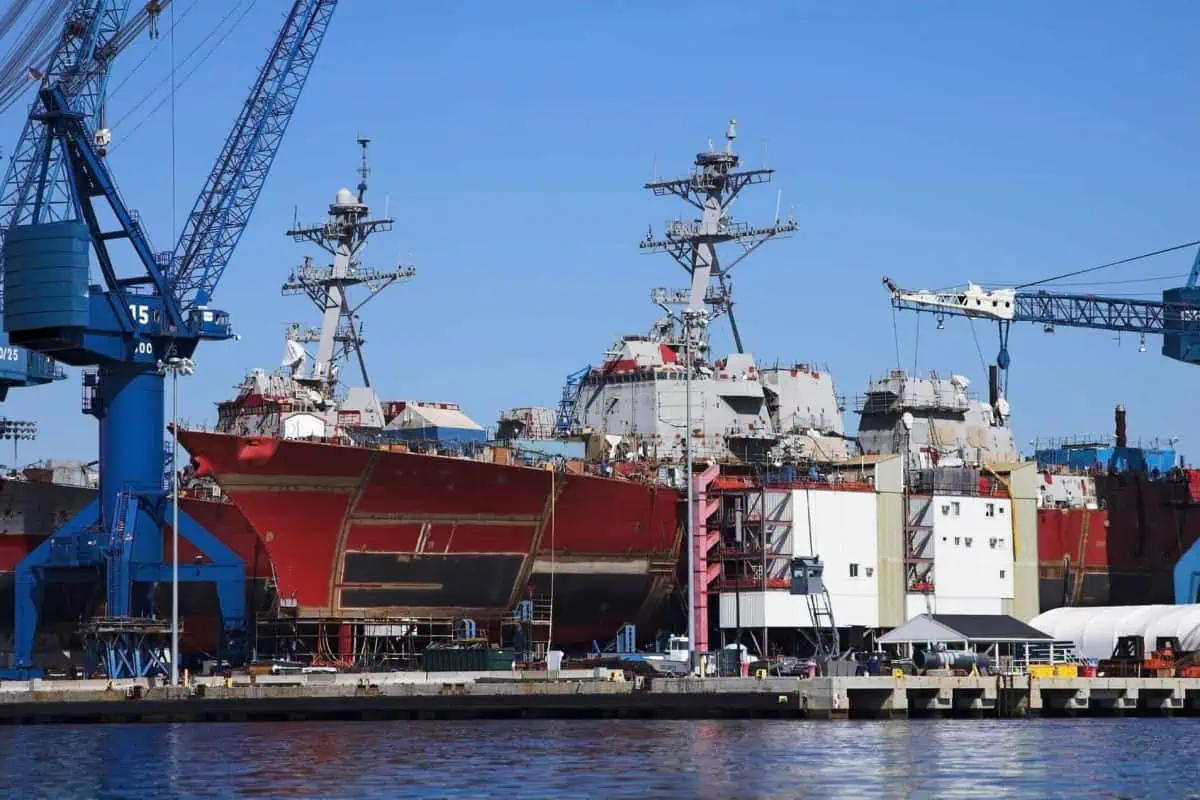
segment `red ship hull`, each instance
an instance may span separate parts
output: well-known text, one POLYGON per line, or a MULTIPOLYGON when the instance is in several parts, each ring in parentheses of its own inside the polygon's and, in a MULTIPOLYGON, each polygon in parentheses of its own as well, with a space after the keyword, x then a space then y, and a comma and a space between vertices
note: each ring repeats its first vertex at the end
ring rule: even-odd
POLYGON ((211 475, 258 533, 272 563, 279 597, 301 618, 376 619, 403 617, 468 617, 483 623, 505 616, 530 592, 552 597, 555 644, 575 644, 611 638, 622 623, 652 623, 673 585, 681 542, 676 491, 638 482, 463 459, 319 443, 180 430, 179 440, 192 456, 199 475, 211 475))
POLYGON ((1152 480, 1132 472, 1094 477, 1100 509, 1039 509, 1038 533, 1041 610, 1067 605, 1133 605, 1155 603, 1174 604, 1173 569, 1182 554, 1200 537, 1200 508, 1187 482, 1165 479, 1152 480))

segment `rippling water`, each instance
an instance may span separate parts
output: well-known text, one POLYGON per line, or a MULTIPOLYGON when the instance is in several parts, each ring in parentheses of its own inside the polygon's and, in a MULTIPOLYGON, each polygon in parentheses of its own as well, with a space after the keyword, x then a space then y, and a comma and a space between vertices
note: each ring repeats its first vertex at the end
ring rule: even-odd
POLYGON ((0 728, 0 797, 345 797, 349 798, 436 797, 643 797, 666 798, 790 797, 1196 797, 1198 720, 1114 719, 1108 720, 822 722, 786 721, 359 722, 96 726, 0 728))

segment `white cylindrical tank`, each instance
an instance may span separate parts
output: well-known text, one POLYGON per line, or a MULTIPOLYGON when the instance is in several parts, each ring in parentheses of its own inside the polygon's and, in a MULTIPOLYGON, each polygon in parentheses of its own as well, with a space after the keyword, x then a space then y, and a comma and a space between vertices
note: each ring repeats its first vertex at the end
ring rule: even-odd
POLYGON ((1111 656, 1118 638, 1124 636, 1142 636, 1147 654, 1153 650, 1159 637, 1174 636, 1179 639, 1181 649, 1185 651, 1200 651, 1200 604, 1179 605, 1112 606, 1104 607, 1065 607, 1050 610, 1032 619, 1029 625, 1061 641, 1071 641, 1076 645, 1082 657, 1089 659, 1106 659, 1111 656))

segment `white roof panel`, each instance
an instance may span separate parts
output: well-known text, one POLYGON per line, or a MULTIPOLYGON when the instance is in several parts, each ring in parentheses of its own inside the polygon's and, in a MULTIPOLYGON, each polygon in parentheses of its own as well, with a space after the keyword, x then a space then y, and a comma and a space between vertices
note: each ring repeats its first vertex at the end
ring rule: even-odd
POLYGON ((1142 636, 1147 654, 1154 649, 1158 637, 1177 636, 1184 651, 1200 651, 1200 604, 1179 605, 1112 606, 1104 607, 1065 607, 1050 610, 1033 619, 1031 625, 1045 631, 1058 640, 1073 641, 1085 659, 1107 659, 1111 656, 1118 638, 1122 636, 1142 636))
POLYGON ((434 427, 476 430, 483 431, 483 428, 468 417, 461 410, 429 406, 408 405, 405 410, 407 416, 403 427, 434 427))

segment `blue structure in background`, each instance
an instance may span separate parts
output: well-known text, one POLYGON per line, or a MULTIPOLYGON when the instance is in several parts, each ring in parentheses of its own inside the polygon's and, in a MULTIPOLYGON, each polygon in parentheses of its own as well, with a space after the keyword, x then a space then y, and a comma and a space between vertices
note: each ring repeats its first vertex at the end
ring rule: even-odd
POLYGON ((41 353, 30 351, 25 348, 12 345, 6 335, 0 334, 0 402, 5 399, 9 388, 16 387, 20 388, 47 384, 65 378, 65 373, 51 357, 41 353))
POLYGON ((1200 603, 1200 540, 1197 540, 1181 557, 1174 567, 1174 588, 1175 604, 1191 604, 1200 603))
POLYGON ((1076 445, 1063 445, 1035 450, 1035 459, 1039 469, 1062 468, 1075 471, 1108 470, 1163 474, 1177 465, 1177 452, 1172 448, 1119 447, 1095 443, 1085 443, 1076 445))
POLYGON ((387 431, 389 439, 398 443, 409 444, 430 444, 435 445, 473 443, 484 443, 487 439, 486 431, 482 429, 460 428, 431 425, 426 427, 418 427, 398 429, 387 431))

